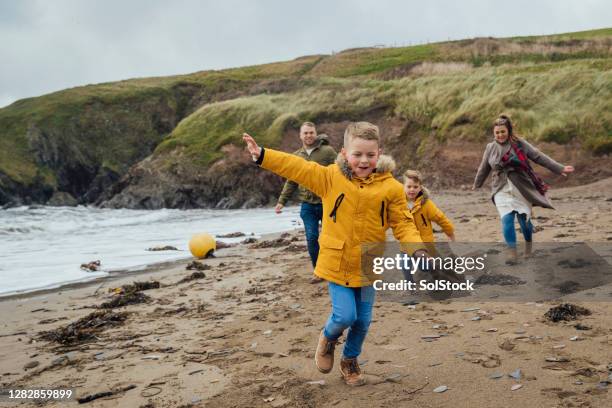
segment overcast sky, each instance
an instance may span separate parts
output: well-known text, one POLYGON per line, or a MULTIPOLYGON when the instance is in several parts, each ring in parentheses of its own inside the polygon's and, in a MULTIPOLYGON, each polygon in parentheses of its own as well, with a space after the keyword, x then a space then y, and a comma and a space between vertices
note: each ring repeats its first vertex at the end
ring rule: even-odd
POLYGON ((199 0, 0 0, 0 107, 19 99, 39 95, 74 86, 139 77, 169 75, 286 60, 308 54, 326 54, 351 47, 378 45, 405 45, 482 36, 536 35, 612 27, 612 1, 608 0, 372 0, 199 0))

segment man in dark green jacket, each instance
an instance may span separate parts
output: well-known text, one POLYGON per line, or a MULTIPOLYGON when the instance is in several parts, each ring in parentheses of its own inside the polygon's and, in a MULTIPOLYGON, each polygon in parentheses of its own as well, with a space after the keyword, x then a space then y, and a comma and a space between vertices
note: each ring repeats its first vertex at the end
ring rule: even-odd
MULTIPOLYGON (((301 203, 300 215, 303 221, 305 229, 308 250, 313 267, 316 265, 319 249, 318 239, 319 235, 319 224, 322 220, 322 206, 321 199, 313 193, 302 186, 292 181, 287 180, 279 197, 278 202, 275 208, 276 213, 280 213, 284 206, 294 193, 296 189, 299 191, 299 199, 301 203)), ((309 161, 314 161, 324 166, 327 166, 335 162, 337 155, 336 151, 330 146, 326 134, 317 135, 316 128, 312 122, 305 122, 301 125, 300 132, 300 138, 302 142, 302 147, 293 153, 309 161)), ((315 283, 321 280, 313 276, 312 282, 315 283)))

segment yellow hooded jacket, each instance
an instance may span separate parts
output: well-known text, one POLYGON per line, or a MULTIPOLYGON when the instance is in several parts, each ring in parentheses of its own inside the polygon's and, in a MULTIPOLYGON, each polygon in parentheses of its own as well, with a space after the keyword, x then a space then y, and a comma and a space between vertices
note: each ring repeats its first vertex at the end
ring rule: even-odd
POLYGON ((320 250, 314 274, 324 279, 348 287, 359 287, 371 285, 373 280, 372 271, 362 271, 361 264, 362 244, 373 243, 384 243, 386 239, 386 230, 391 226, 395 238, 402 243, 402 249, 412 255, 415 250, 424 248, 412 216, 407 207, 407 203, 402 184, 392 177, 391 171, 396 167, 392 157, 381 155, 378 161, 376 171, 366 178, 354 177, 343 156, 339 155, 335 163, 326 167, 293 155, 269 149, 263 149, 257 163, 264 168, 304 186, 322 199, 323 211, 322 231, 319 238, 320 250))
POLYGON ((433 231, 432 221, 438 224, 447 235, 454 233, 454 227, 452 223, 440 209, 435 204, 429 197, 429 192, 424 187, 417 197, 411 212, 421 236, 422 242, 431 243, 435 242, 433 231))

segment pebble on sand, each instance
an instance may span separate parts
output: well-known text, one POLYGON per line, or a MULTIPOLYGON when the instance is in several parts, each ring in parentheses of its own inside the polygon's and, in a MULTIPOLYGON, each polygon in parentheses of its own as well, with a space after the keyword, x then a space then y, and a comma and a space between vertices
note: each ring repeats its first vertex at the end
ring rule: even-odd
POLYGON ((384 381, 389 382, 398 383, 401 381, 402 375, 403 374, 398 373, 394 373, 384 378, 384 381))
POLYGON ((506 351, 511 351, 517 346, 508 339, 504 340, 499 346, 500 348, 506 351))
POLYGON ((521 384, 516 384, 511 387, 511 391, 515 391, 521 388, 522 388, 523 385, 521 384))
POLYGON ((442 393, 448 390, 448 387, 444 385, 442 385, 437 387, 432 391, 435 393, 442 393))
POLYGON ((34 368, 38 366, 39 364, 39 362, 37 361, 30 361, 30 362, 24 365, 24 370, 26 370, 34 368))
POLYGON ((565 357, 547 357, 546 356, 545 361, 550 362, 567 362, 571 361, 567 358, 565 357))
POLYGON ((517 380, 520 380, 522 375, 522 373, 520 369, 516 369, 516 370, 508 374, 508 376, 513 378, 517 380))

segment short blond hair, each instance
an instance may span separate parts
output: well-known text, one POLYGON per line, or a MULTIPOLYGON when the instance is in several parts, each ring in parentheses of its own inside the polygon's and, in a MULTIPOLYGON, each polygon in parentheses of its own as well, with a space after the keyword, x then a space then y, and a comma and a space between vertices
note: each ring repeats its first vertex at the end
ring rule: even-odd
POLYGON ((348 146, 351 139, 358 138, 366 140, 374 140, 380 143, 379 128, 375 125, 371 123, 362 121, 363 122, 351 122, 347 127, 344 134, 344 146, 348 146))
POLYGON ((309 121, 306 121, 301 124, 300 129, 304 127, 311 127, 316 129, 316 127, 314 123, 309 121))
POLYGON ((422 174, 418 171, 416 170, 406 170, 403 174, 404 183, 406 183, 408 179, 410 179, 420 184, 421 185, 423 184, 422 180, 423 180, 422 174))

